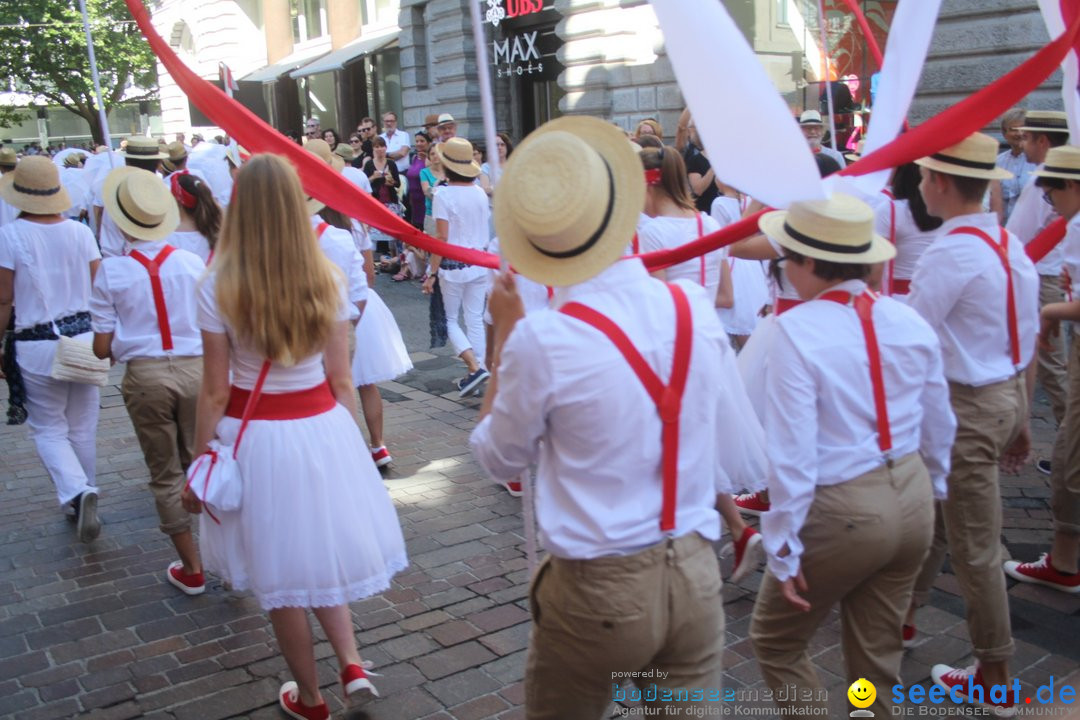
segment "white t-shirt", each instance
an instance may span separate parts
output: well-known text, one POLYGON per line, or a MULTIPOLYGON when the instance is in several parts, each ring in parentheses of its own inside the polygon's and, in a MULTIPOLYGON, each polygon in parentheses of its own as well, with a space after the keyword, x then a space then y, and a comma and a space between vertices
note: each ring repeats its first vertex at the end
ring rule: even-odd
POLYGON ((94 195, 93 206, 102 208, 99 241, 102 257, 122 256, 125 251, 126 239, 113 220, 104 206, 103 193, 104 177, 102 177, 93 190, 94 195))
POLYGON ((176 231, 166 238, 166 242, 179 249, 184 249, 197 255, 202 259, 204 264, 208 264, 211 253, 211 249, 208 239, 197 231, 176 231))
POLYGON ((902 279, 910 279, 913 275, 919 260, 923 253, 933 242, 937 234, 937 229, 923 232, 917 225, 911 212, 908 199, 895 200, 896 218, 895 236, 897 252, 894 268, 894 277, 902 279))
MULTIPOLYGON (((410 138, 409 134, 398 129, 391 137, 387 133, 383 133, 379 136, 387 142, 387 153, 394 153, 401 149, 410 147, 410 138)), ((402 157, 396 160, 395 163, 400 173, 405 173, 411 162, 407 152, 402 157)))
MULTIPOLYGON (((71 220, 53 224, 42 224, 21 218, 0 228, 0 267, 14 271, 14 297, 16 309, 16 331, 88 310, 91 287, 90 262, 102 259, 92 234, 87 226, 71 220)), ((43 341, 19 342, 17 353, 19 366, 26 371, 41 375, 50 375, 56 343, 43 341)), ((90 338, 89 332, 79 337, 90 338)))
MULTIPOLYGON (((719 230, 721 225, 708 215, 700 213, 701 227, 700 233, 697 216, 690 218, 657 216, 642 225, 639 231, 639 245, 642 253, 676 248, 719 230)), ((686 279, 704 287, 709 298, 715 299, 720 282, 723 250, 715 250, 706 254, 667 268, 666 275, 669 282, 679 279, 686 279)))
MULTIPOLYGON (((447 185, 434 195, 431 212, 436 220, 445 220, 449 223, 448 236, 448 244, 484 251, 488 245, 490 212, 487 196, 482 189, 474 185, 447 185)), ((440 270, 440 277, 453 282, 466 282, 485 277, 486 268, 475 266, 449 270, 440 270)))
POLYGON ((0 227, 8 224, 14 221, 20 212, 17 208, 0 199, 0 227))

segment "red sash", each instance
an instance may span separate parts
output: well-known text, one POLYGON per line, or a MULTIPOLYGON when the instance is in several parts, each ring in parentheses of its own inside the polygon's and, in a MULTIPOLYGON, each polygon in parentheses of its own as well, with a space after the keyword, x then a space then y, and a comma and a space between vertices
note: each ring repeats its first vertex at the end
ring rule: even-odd
POLYGON ((578 303, 567 303, 560 311, 593 327, 608 337, 627 361, 655 404, 662 423, 662 464, 663 494, 660 529, 665 532, 675 529, 675 515, 677 495, 679 427, 682 400, 688 375, 693 329, 689 304, 683 291, 677 286, 668 284, 675 305, 676 327, 674 357, 669 383, 665 385, 623 331, 607 317, 588 307, 578 303))
POLYGON ((972 235, 981 239, 996 253, 1002 264, 1007 278, 1007 321, 1010 345, 1011 359, 1014 366, 1020 366, 1020 353, 1017 314, 1015 300, 1014 285, 1010 261, 1008 255, 1008 234, 1005 228, 1000 228, 1001 240, 998 244, 985 232, 977 227, 965 226, 952 230, 948 235, 967 234, 972 235))
POLYGON ((167 243, 152 260, 137 250, 132 250, 128 255, 141 264, 149 274, 163 351, 169 351, 173 349, 173 345, 167 309, 160 277, 160 267, 167 259, 175 248, 167 243))
MULTIPOLYGON (((249 412, 247 420, 283 420, 303 418, 321 414, 333 408, 337 403, 326 380, 322 383, 306 390, 283 393, 259 393, 256 406, 249 412)), ((253 391, 244 390, 232 385, 225 415, 234 418, 244 418, 245 407, 253 391)))
MULTIPOLYGON (((878 297, 872 291, 867 290, 854 299, 854 307, 861 323, 868 356, 877 422, 879 448, 887 457, 892 448, 891 434, 879 347, 873 323, 873 305, 878 297)), ((832 291, 821 295, 820 299, 833 301, 845 305, 852 303, 852 294, 842 291, 832 291)))

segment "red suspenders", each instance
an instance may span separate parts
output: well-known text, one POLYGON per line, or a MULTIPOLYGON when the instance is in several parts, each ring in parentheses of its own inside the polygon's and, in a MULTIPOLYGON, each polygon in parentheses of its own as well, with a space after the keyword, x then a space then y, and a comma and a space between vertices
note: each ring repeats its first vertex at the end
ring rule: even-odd
MULTIPOLYGON (((867 351, 877 422, 879 448, 887 457, 892 448, 891 434, 879 347, 873 323, 873 305, 878 297, 868 290, 854 298, 853 304, 861 324, 867 351)), ((852 299, 851 294, 843 291, 832 291, 824 294, 819 298, 847 305, 852 299)))
POLYGON ((623 331, 607 317, 588 307, 578 303, 567 303, 559 311, 590 325, 608 337, 628 362, 656 406, 662 423, 662 474, 663 484, 660 529, 665 532, 675 529, 678 469, 679 420, 682 400, 688 375, 692 338, 692 322, 689 304, 683 291, 675 285, 667 285, 675 303, 676 319, 676 332, 673 365, 669 381, 666 387, 623 331))
POLYGON ((1008 255, 1008 233, 1005 228, 1000 228, 1001 241, 997 243, 985 232, 977 227, 965 226, 954 229, 948 235, 967 234, 975 236, 983 240, 998 256, 1003 266, 1007 280, 1007 318, 1011 359, 1014 366, 1019 366, 1021 361, 1020 353, 1017 314, 1015 300, 1014 285, 1010 261, 1008 255))
POLYGON ((168 351, 173 350, 173 345, 167 310, 160 277, 160 267, 167 259, 175 248, 167 243, 159 252, 152 261, 136 249, 130 252, 129 256, 141 264, 149 273, 151 285, 163 350, 168 351))

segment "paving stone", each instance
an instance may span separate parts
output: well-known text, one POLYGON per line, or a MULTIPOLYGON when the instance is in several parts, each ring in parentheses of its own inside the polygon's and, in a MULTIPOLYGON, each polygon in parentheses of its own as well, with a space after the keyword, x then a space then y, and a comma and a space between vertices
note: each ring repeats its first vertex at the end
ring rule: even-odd
POLYGON ((495 657, 491 652, 476 642, 468 642, 415 659, 413 663, 428 679, 438 679, 465 669, 487 662, 495 657))
POLYGON ((458 705, 474 698, 493 692, 501 687, 500 683, 479 669, 473 668, 427 684, 423 687, 446 707, 458 705))

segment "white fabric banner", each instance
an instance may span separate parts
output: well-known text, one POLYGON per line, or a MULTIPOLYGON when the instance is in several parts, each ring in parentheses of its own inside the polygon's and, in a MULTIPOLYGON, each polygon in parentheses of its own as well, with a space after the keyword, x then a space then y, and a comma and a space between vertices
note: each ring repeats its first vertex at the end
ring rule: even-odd
MULTIPOLYGON (((1076 52, 1069 52, 1062 63, 1063 74, 1062 91, 1063 103, 1067 118, 1071 138, 1080 138, 1080 103, 1078 83, 1080 79, 1080 70, 1076 52)), ((1051 40, 1058 37, 1066 30, 1059 0, 1039 0, 1039 6, 1051 40)))
POLYGON ((719 0, 650 0, 660 23, 667 53, 671 59, 684 98, 693 115, 693 120, 717 177, 722 181, 773 207, 783 208, 795 201, 823 199, 826 194, 816 164, 795 119, 741 32, 719 0), (751 134, 757 141, 748 141, 751 134))

